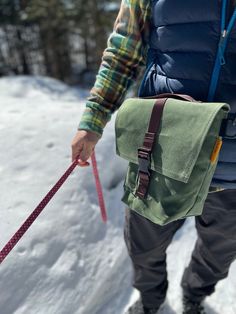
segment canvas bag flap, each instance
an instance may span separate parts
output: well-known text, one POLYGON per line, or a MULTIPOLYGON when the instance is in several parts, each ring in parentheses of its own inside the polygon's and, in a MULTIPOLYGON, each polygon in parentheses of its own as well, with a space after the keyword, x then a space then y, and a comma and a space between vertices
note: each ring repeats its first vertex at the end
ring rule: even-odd
MULTIPOLYGON (((222 103, 212 103, 190 102, 169 98, 165 105, 162 117, 161 125, 156 138, 151 159, 151 169, 165 176, 182 182, 187 183, 197 159, 204 141, 215 118, 219 120, 219 128, 222 119, 226 117, 229 110, 228 104, 222 103)), ((115 125, 116 141, 116 152, 119 156, 132 162, 138 164, 138 148, 142 146, 144 135, 147 129, 153 107, 156 100, 154 99, 131 98, 124 101, 117 113, 115 125)), ((218 130, 212 130, 208 136, 217 136, 218 130)))

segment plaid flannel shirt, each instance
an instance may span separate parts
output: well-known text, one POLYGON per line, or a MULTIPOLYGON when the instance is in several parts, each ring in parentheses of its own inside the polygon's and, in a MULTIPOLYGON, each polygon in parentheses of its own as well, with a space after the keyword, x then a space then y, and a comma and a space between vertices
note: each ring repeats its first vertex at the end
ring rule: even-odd
MULTIPOLYGON (((151 0, 122 0, 120 10, 115 22, 113 30, 107 41, 107 47, 104 51, 100 68, 96 77, 96 81, 90 92, 86 106, 78 127, 78 128, 95 132, 101 136, 104 128, 111 118, 111 115, 118 109, 122 102, 128 89, 137 77, 139 68, 146 65, 148 42, 151 17, 151 0)), ((209 193, 225 190, 219 187, 210 187, 209 193)), ((230 0, 234 2, 234 7, 236 4, 236 0, 230 0)))
POLYGON ((97 75, 95 83, 90 92, 90 96, 87 99, 86 107, 79 124, 78 129, 93 131, 102 136, 104 127, 111 118, 112 114, 118 109, 124 99, 126 92, 138 75, 140 67, 146 64, 148 41, 150 25, 151 4, 151 0, 122 0, 119 12, 114 25, 113 31, 109 37, 107 43, 107 47, 104 51, 101 64, 97 75))

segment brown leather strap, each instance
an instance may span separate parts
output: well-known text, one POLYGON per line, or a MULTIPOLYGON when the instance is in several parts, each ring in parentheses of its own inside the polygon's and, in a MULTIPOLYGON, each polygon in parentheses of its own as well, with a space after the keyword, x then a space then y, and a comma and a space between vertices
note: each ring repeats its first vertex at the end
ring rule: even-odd
POLYGON ((196 100, 190 96, 188 95, 180 94, 168 93, 164 93, 162 94, 146 97, 142 97, 145 99, 153 99, 168 98, 172 98, 186 101, 195 102, 196 102, 196 100))
POLYGON ((161 98, 156 101, 153 108, 149 123, 148 130, 145 134, 143 146, 138 149, 139 172, 139 184, 137 189, 135 195, 141 198, 145 197, 149 185, 150 177, 149 167, 151 154, 154 144, 156 134, 159 129, 164 106, 166 102, 167 98, 161 98))
POLYGON ((138 187, 135 193, 135 195, 143 199, 146 197, 147 192, 150 180, 150 174, 149 167, 151 159, 151 155, 153 148, 155 140, 156 135, 160 127, 161 120, 164 107, 166 102, 168 98, 173 98, 192 102, 195 101, 192 97, 187 95, 173 94, 163 94, 159 95, 145 98, 156 98, 157 100, 154 105, 153 108, 149 123, 148 130, 145 134, 143 146, 138 149, 139 174, 139 180, 138 187))

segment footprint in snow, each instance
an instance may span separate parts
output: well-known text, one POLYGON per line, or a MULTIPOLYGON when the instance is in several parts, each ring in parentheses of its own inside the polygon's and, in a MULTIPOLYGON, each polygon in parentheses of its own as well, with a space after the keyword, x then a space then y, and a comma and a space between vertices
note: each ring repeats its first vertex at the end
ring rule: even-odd
POLYGON ((50 149, 54 147, 54 143, 51 142, 47 144, 46 147, 50 149))

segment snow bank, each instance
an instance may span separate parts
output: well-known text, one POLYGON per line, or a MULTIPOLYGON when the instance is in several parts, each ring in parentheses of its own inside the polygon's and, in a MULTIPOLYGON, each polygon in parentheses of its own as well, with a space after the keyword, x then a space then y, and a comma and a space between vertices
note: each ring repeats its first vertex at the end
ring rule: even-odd
MULTIPOLYGON (((114 134, 114 116, 96 149, 98 165, 103 185, 109 220, 106 226, 101 222, 94 181, 91 168, 78 168, 72 175, 0 267, 0 302, 1 314, 122 314, 125 308, 138 294, 131 289, 131 268, 124 244, 123 237, 124 204, 121 204, 122 186, 127 164, 115 155, 114 134)), ((0 123, 0 188, 1 192, 0 207, 0 247, 5 244, 71 163, 70 157, 71 151, 70 144, 83 111, 87 91, 71 88, 53 79, 37 77, 0 78, 0 104, 1 108, 0 123)), ((163 314, 181 314, 181 291, 179 285, 184 266, 188 263, 196 236, 193 221, 189 220, 176 235, 168 251, 168 267, 170 284, 167 301, 163 314)), ((215 294, 207 299, 208 313, 219 313, 236 314, 236 264, 231 267, 229 278, 219 283, 215 294)))

